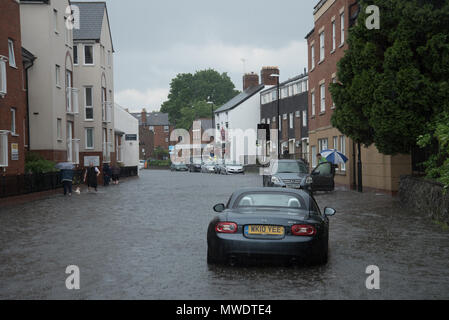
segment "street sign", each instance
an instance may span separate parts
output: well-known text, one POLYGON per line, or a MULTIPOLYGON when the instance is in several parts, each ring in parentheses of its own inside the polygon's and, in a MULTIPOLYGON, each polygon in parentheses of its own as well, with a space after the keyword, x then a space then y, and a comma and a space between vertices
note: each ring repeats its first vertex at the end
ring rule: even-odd
POLYGON ((16 143, 12 143, 11 146, 11 159, 12 161, 16 161, 19 160, 19 145, 16 143))
POLYGON ((125 136, 125 140, 128 141, 137 141, 137 134, 126 134, 125 136))

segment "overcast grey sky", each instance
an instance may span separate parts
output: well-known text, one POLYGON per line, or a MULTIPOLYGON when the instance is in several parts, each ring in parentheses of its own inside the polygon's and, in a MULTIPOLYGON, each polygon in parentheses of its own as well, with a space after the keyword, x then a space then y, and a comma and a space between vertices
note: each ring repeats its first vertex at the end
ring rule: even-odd
POLYGON ((307 47, 304 37, 313 27, 313 7, 319 0, 283 0, 277 1, 255 0, 166 0, 162 1, 146 0, 106 0, 109 14, 115 50, 115 96, 116 102, 133 110, 140 110, 143 106, 150 110, 158 110, 162 102, 166 100, 170 82, 177 74, 212 68, 220 72, 227 72, 238 89, 242 89, 242 76, 244 71, 260 73, 261 66, 280 66, 281 81, 302 73, 307 64, 307 47), (245 69, 241 58, 246 60, 245 69))

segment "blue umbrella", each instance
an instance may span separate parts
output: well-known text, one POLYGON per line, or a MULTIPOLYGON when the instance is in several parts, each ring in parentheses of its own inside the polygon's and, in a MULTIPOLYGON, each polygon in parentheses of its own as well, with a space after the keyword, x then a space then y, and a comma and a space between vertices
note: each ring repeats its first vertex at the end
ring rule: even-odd
POLYGON ((348 160, 348 158, 343 154, 334 149, 332 150, 325 150, 321 152, 321 155, 326 158, 328 162, 330 162, 334 164, 346 163, 348 160))
POLYGON ((75 166, 73 163, 69 162, 62 162, 55 165, 56 170, 57 169, 62 170, 72 170, 76 167, 75 166))

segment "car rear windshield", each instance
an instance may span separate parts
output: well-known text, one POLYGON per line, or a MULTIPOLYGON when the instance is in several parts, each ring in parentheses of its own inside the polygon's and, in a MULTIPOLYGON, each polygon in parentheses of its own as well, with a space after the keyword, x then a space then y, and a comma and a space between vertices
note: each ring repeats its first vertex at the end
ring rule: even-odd
POLYGON ((307 167, 304 163, 300 162, 278 162, 273 165, 273 172, 278 173, 308 173, 308 171, 307 167))
POLYGON ((246 193, 240 196, 236 201, 234 205, 235 208, 252 208, 250 207, 259 208, 283 208, 290 209, 311 211, 318 212, 316 205, 312 198, 306 194, 302 195, 298 194, 285 192, 286 193, 274 192, 252 192, 250 193, 246 193))

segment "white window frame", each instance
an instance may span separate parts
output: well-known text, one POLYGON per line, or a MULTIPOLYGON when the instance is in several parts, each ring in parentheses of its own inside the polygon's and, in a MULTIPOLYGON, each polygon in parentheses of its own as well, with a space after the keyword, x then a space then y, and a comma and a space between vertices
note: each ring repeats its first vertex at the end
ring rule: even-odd
MULTIPOLYGON (((341 137, 340 135, 340 147, 339 152, 346 156, 346 136, 342 135, 341 137)), ((346 163, 342 163, 340 167, 340 170, 344 172, 346 171, 346 163)))
POLYGON ((84 128, 85 134, 85 149, 88 150, 93 150, 95 147, 95 135, 94 128, 92 127, 87 127, 89 128, 84 128), (88 141, 88 131, 91 131, 92 133, 92 146, 89 146, 88 141))
POLYGON ((87 86, 85 87, 84 88, 84 109, 85 121, 94 121, 94 116, 93 99, 93 87, 91 86, 87 86), (87 89, 90 89, 91 91, 91 105, 88 105, 87 102, 87 89), (91 118, 87 118, 87 109, 92 109, 92 113, 93 117, 91 118))
POLYGON ((0 167, 8 167, 9 153, 9 149, 8 137, 9 131, 1 130, 0 131, 0 148, 2 148, 3 159, 0 158, 0 167))
POLYGON ((326 101, 326 90, 325 83, 324 83, 320 85, 320 113, 325 113, 326 111, 325 103, 326 101))
POLYGON ((11 134, 13 135, 17 135, 17 131, 16 116, 16 108, 13 107, 9 110, 11 110, 11 134))
POLYGON ((344 10, 340 15, 340 35, 341 37, 340 42, 340 46, 342 46, 344 44, 345 40, 345 15, 344 10))
POLYGON ((332 22, 332 52, 334 52, 336 48, 336 24, 335 20, 333 21, 332 22))
POLYGON ((290 113, 289 118, 289 127, 290 129, 294 129, 294 114, 292 113, 290 113))
POLYGON ((319 36, 320 44, 320 62, 324 61, 325 57, 325 35, 324 31, 322 32, 321 32, 319 36))
POLYGON ((84 44, 83 47, 83 64, 86 66, 94 66, 95 64, 95 49, 93 44, 84 44), (86 63, 86 47, 91 47, 92 49, 92 63, 86 63))
POLYGON ((311 45, 311 69, 313 70, 315 67, 315 45, 313 45, 315 44, 311 45))
POLYGON ((59 65, 55 65, 55 81, 56 87, 61 88, 61 67, 59 65))
POLYGON ((303 127, 306 128, 307 126, 307 111, 303 111, 302 113, 303 121, 303 127))
POLYGON ((15 49, 14 42, 12 39, 8 39, 8 46, 9 62, 9 66, 15 68, 17 68, 15 57, 15 49))
POLYGON ((315 116, 316 114, 316 99, 315 92, 314 90, 311 94, 311 102, 312 112, 312 116, 315 116))
POLYGON ((6 57, 0 56, 0 98, 1 98, 7 94, 7 82, 6 65, 6 61, 9 59, 6 57))

